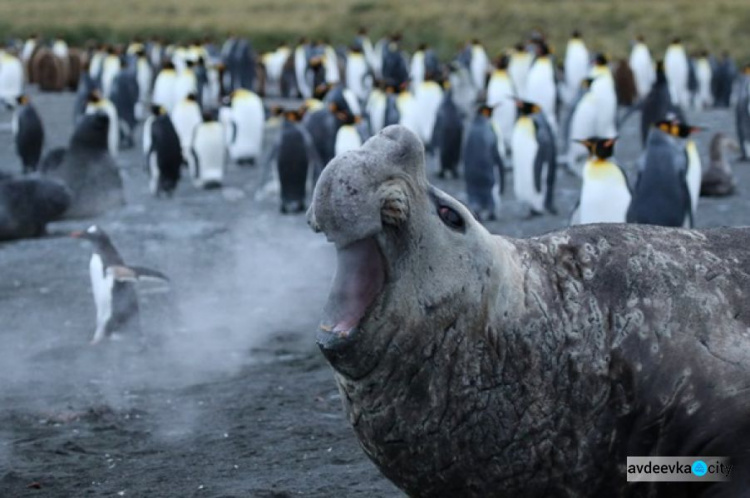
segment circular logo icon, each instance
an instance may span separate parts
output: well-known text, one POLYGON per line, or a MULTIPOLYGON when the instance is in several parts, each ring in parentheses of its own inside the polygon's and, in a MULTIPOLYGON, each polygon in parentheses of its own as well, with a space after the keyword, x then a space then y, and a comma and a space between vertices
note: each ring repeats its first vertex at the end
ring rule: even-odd
POLYGON ((692 473, 697 476, 700 477, 704 476, 707 472, 707 466, 705 462, 701 460, 697 460, 692 464, 691 469, 692 473))

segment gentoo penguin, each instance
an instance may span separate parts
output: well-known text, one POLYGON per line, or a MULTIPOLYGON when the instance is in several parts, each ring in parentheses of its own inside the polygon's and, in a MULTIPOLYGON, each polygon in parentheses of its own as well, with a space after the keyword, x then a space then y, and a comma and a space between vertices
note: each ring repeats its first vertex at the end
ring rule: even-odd
POLYGON ((479 39, 472 39, 470 49, 471 58, 469 67, 475 89, 479 92, 486 87, 486 82, 489 66, 489 60, 485 50, 479 39))
POLYGON ((526 84, 529 71, 533 62, 533 57, 525 48, 522 44, 517 44, 510 56, 508 67, 508 73, 513 83, 517 96, 524 95, 526 90, 526 84))
POLYGON ((740 161, 746 161, 750 159, 750 63, 743 68, 741 76, 737 85, 737 102, 734 109, 735 115, 735 124, 737 128, 737 141, 740 147, 740 161))
POLYGON ((556 210, 554 206, 554 189, 557 165, 555 139, 554 134, 540 106, 535 103, 517 100, 516 104, 518 109, 519 116, 514 127, 512 138, 513 160, 513 175, 514 191, 516 199, 528 205, 533 216, 542 214, 544 209, 554 214, 556 210))
POLYGON ((212 113, 204 111, 203 122, 198 124, 195 128, 192 137, 192 143, 188 163, 189 168, 193 182, 196 187, 205 189, 218 187, 222 186, 228 155, 225 140, 225 130, 223 125, 217 121, 212 113))
POLYGON ((263 103, 259 96, 250 90, 240 88, 231 93, 229 113, 224 113, 229 122, 224 125, 229 127, 229 153, 231 159, 240 165, 253 165, 260 157, 263 138, 265 115, 263 103))
POLYGON ((688 77, 689 79, 689 63, 687 55, 683 46, 679 38, 675 38, 669 46, 666 51, 664 59, 664 70, 673 104, 686 108, 689 104, 688 77))
POLYGON ((119 150, 119 140, 120 136, 119 123, 119 119, 117 111, 115 107, 111 101, 103 97, 98 90, 94 90, 89 95, 86 110, 86 114, 99 113, 103 113, 107 115, 109 119, 108 124, 108 128, 107 141, 109 153, 113 158, 117 157, 119 150))
POLYGON ((112 84, 111 95, 111 100, 117 112, 120 142, 124 147, 132 147, 135 145, 134 136, 136 121, 136 106, 138 102, 139 94, 138 84, 135 71, 129 68, 122 68, 115 77, 112 84))
POLYGON ((148 278, 168 281, 167 277, 158 271, 136 266, 127 266, 104 230, 95 225, 84 231, 70 233, 72 237, 87 240, 93 245, 93 252, 89 266, 92 289, 96 310, 96 327, 91 343, 95 344, 106 338, 111 338, 116 334, 134 334, 140 336, 139 308, 134 283, 139 280, 148 278))
POLYGON ((498 183, 500 195, 504 190, 504 165, 499 153, 498 139, 491 121, 492 108, 485 104, 482 104, 467 131, 467 137, 463 152, 464 173, 469 207, 479 221, 496 220, 496 208, 493 189, 498 183))
POLYGON ((737 183, 733 175, 729 162, 724 155, 723 150, 728 148, 736 152, 739 151, 739 145, 733 140, 721 133, 716 133, 712 139, 710 145, 710 165, 702 176, 700 195, 716 197, 731 195, 734 191, 737 183))
POLYGON ((642 99, 649 93, 653 84, 656 79, 656 75, 652 58, 644 37, 639 35, 633 45, 631 51, 629 59, 629 64, 634 74, 638 97, 642 99))
POLYGON ((576 30, 572 34, 567 44, 564 62, 565 86, 565 101, 569 103, 576 97, 582 81, 587 75, 589 68, 589 54, 580 32, 576 30))
POLYGON ((151 133, 151 147, 147 156, 147 163, 149 167, 150 181, 150 192, 158 198, 162 193, 171 198, 180 178, 180 171, 183 160, 182 151, 179 138, 169 115, 164 108, 160 108, 161 114, 154 119, 150 125, 151 133))
POLYGON ((170 113, 176 103, 175 99, 176 95, 176 86, 177 74, 173 62, 166 62, 161 70, 156 77, 153 90, 152 99, 152 103, 164 107, 170 113))
POLYGON ((695 73, 698 88, 694 98, 694 106, 701 110, 709 108, 713 105, 712 84, 712 71, 707 51, 703 51, 694 61, 695 73))
POLYGON ((195 128, 202 123, 203 119, 201 110, 198 104, 196 94, 191 93, 175 105, 170 115, 173 126, 179 138, 183 153, 183 157, 187 159, 189 155, 195 128))
POLYGON ((587 78, 582 81, 578 96, 573 101, 563 129, 563 136, 567 154, 567 163, 568 169, 577 174, 581 173, 579 166, 582 159, 590 155, 590 149, 582 142, 589 137, 595 136, 597 110, 597 102, 595 94, 591 90, 591 86, 594 80, 593 78, 587 78))
POLYGON ((280 183, 281 204, 280 209, 282 214, 305 212, 305 200, 308 171, 322 168, 319 155, 307 130, 301 123, 301 117, 298 111, 288 109, 284 114, 284 119, 278 139, 264 162, 264 167, 267 172, 275 161, 280 183))
POLYGON ((42 236, 46 230, 46 224, 59 218, 68 208, 71 202, 71 193, 61 182, 44 178, 26 177, 21 178, 5 177, 0 174, 0 241, 42 236))
POLYGON ((516 117, 516 107, 513 101, 517 94, 512 81, 508 72, 508 68, 510 60, 508 56, 503 55, 495 61, 495 69, 492 73, 488 82, 486 100, 488 105, 493 108, 493 122, 500 128, 502 137, 505 142, 505 150, 508 151, 510 147, 512 132, 516 117))
POLYGON ((627 222, 678 227, 693 227, 691 198, 686 178, 687 168, 687 156, 684 145, 678 137, 678 126, 674 122, 665 120, 657 123, 649 134, 644 154, 641 160, 637 182, 634 189, 631 203, 626 218, 627 222))
POLYGON ((17 98, 17 104, 14 113, 12 124, 12 128, 15 139, 16 150, 22 162, 24 173, 29 173, 36 170, 39 162, 44 141, 44 130, 40 117, 26 95, 22 95, 17 98))
POLYGON ((622 168, 611 160, 614 150, 615 138, 606 138, 593 137, 579 141, 589 150, 590 156, 583 169, 581 193, 571 221, 571 225, 593 223, 624 223, 632 195, 626 174, 622 168))
POLYGON ((452 98, 452 91, 448 83, 446 83, 447 89, 444 95, 443 100, 438 112, 433 133, 433 147, 439 150, 439 154, 440 168, 438 174, 439 178, 445 178, 448 173, 453 178, 458 178, 458 164, 461 158, 461 153, 463 137, 463 120, 458 108, 452 98))
POLYGON ((122 66, 120 58, 116 51, 113 47, 110 47, 107 54, 103 60, 101 78, 101 85, 103 96, 109 100, 111 97, 112 84, 116 75, 121 70, 122 66))
POLYGON ((545 42, 540 42, 536 45, 537 55, 529 71, 524 92, 522 95, 525 101, 535 103, 541 108, 547 119, 547 121, 553 129, 557 129, 557 86, 555 80, 555 70, 550 55, 549 49, 545 42))
POLYGON ((642 144, 646 144, 648 135, 654 124, 673 116, 679 120, 684 122, 684 115, 681 108, 673 103, 662 63, 658 61, 656 69, 656 79, 650 92, 640 105, 642 111, 641 116, 641 132, 642 144))
POLYGON ((24 93, 24 70, 21 60, 7 52, 3 51, 0 57, 0 99, 7 104, 15 103, 17 98, 24 93))
POLYGON ((613 77, 609 68, 607 59, 604 55, 599 54, 595 57, 591 72, 591 76, 593 80, 591 84, 590 90, 596 102, 597 111, 595 117, 594 136, 603 137, 611 137, 616 135, 617 96, 613 77))

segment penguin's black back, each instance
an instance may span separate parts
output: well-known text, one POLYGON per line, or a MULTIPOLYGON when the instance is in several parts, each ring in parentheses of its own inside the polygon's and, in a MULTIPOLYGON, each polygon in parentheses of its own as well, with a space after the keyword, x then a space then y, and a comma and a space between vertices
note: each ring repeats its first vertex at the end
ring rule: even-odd
POLYGON ((179 138, 169 116, 165 114, 159 116, 153 121, 151 130, 152 136, 152 146, 157 158, 157 162, 160 173, 160 189, 165 192, 170 193, 175 189, 180 178, 180 170, 183 158, 179 138))
POLYGON ((281 139, 277 164, 281 189, 282 202, 304 201, 308 167, 309 161, 307 155, 306 146, 302 132, 297 124, 285 120, 281 132, 281 139))
POLYGON ((109 336, 113 333, 132 334, 141 335, 139 311, 139 307, 134 284, 130 282, 123 282, 115 281, 112 291, 112 314, 106 326, 105 334, 109 336))
MULTIPOLYGON (((338 120, 329 109, 322 109, 313 112, 305 122, 305 126, 312 139, 314 145, 324 167, 335 155, 335 149, 336 137, 340 124, 338 120)), ((319 173, 320 172, 316 172, 316 180, 319 173)))
POLYGON ((645 154, 644 168, 640 173, 633 194, 632 201, 627 213, 627 222, 632 223, 638 223, 677 227, 683 226, 687 212, 690 207, 690 199, 685 178, 687 163, 685 152, 675 144, 662 132, 655 130, 650 135, 645 154))
POLYGON ((463 125, 460 113, 457 107, 450 96, 446 95, 438 112, 437 121, 440 127, 436 127, 437 136, 435 140, 439 143, 440 151, 441 171, 450 171, 456 176, 458 164, 460 160, 463 135, 463 125))
POLYGON ((642 144, 646 144, 649 132, 653 125, 658 122, 667 118, 668 114, 673 113, 675 117, 681 121, 685 121, 683 113, 681 109, 673 104, 666 79, 661 73, 649 93, 644 100, 641 116, 641 132, 642 144))
POLYGON ((15 139, 17 152, 22 161, 24 172, 28 172, 36 170, 39 162, 44 140, 44 132, 41 120, 34 107, 30 104, 26 104, 19 110, 18 119, 18 132, 15 139))
POLYGON ((139 89, 135 73, 130 70, 121 70, 115 77, 112 86, 111 100, 117 111, 118 118, 126 122, 132 130, 136 124, 135 109, 139 94, 139 89))

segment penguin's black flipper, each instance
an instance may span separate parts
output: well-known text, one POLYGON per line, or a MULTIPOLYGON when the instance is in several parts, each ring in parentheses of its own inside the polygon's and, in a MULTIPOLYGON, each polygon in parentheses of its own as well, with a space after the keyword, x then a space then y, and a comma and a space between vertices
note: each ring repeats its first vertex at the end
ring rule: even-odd
POLYGON ((579 198, 570 214, 569 221, 569 225, 571 226, 580 224, 580 198, 579 198))
POLYGON ((116 281, 131 282, 142 280, 159 280, 169 282, 169 277, 158 271, 143 267, 118 265, 112 265, 107 268, 107 273, 112 275, 116 281))

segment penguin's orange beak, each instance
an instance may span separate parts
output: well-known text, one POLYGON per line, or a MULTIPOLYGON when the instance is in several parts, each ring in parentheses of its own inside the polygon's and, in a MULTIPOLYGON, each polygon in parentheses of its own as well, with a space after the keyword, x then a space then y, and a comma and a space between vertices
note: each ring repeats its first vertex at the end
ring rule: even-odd
POLYGON ((68 235, 72 238, 82 238, 83 236, 83 232, 81 231, 75 231, 73 232, 72 232, 68 235))

